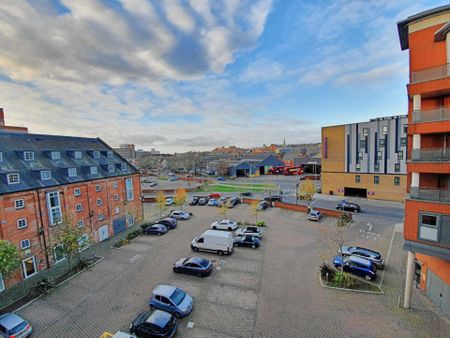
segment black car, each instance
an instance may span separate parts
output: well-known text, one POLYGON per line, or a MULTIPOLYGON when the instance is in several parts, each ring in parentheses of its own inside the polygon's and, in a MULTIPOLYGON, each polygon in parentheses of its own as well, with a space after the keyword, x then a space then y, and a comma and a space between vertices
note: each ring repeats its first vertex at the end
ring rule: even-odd
POLYGON ((282 200, 282 199, 281 195, 273 195, 266 197, 263 199, 269 202, 273 202, 277 201, 281 202, 282 200))
POLYGON ((253 248, 255 249, 259 247, 261 243, 259 239, 257 237, 253 236, 245 235, 247 236, 239 236, 234 238, 234 246, 243 247, 248 247, 253 248))
POLYGON ((200 199, 199 197, 198 204, 199 205, 206 205, 208 203, 209 199, 208 197, 201 197, 200 199))
POLYGON ((142 232, 146 235, 157 235, 159 236, 164 234, 168 232, 168 230, 166 226, 162 224, 154 224, 150 226, 145 228, 142 232))
POLYGON ((240 200, 241 199, 233 197, 235 198, 230 198, 227 202, 227 206, 228 208, 232 208, 236 206, 236 205, 240 203, 240 200))
POLYGON ((182 273, 189 274, 197 276, 202 277, 208 276, 211 272, 213 268, 213 265, 211 261, 198 257, 190 257, 186 258, 182 258, 175 262, 173 266, 173 271, 177 273, 182 273))
POLYGON ((248 197, 252 196, 252 192, 243 192, 239 194, 241 195, 239 196, 248 197))
POLYGON ((165 225, 168 230, 170 230, 176 228, 177 224, 177 220, 176 219, 171 217, 167 217, 167 218, 162 219, 155 223, 156 224, 161 224, 165 225))
POLYGON ((269 205, 267 201, 261 201, 258 203, 257 210, 264 210, 268 208, 268 204, 269 205))
POLYGON ((159 310, 155 310, 152 312, 148 312, 146 311, 139 314, 133 321, 130 326, 130 333, 135 334, 139 337, 173 337, 177 330, 177 319, 169 313, 159 310))
POLYGON ((198 196, 193 196, 191 202, 190 200, 189 205, 194 206, 192 205, 197 205, 199 201, 200 197, 198 196))
POLYGON ((354 212, 361 212, 361 208, 358 204, 354 203, 351 203, 347 202, 345 201, 346 200, 339 202, 336 207, 337 210, 349 211, 354 212))

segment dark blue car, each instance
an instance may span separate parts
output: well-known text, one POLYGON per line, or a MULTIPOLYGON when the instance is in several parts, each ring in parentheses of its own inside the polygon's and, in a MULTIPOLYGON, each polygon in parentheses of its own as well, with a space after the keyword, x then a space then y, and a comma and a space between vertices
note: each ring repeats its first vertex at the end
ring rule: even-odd
POLYGON ((173 266, 173 271, 177 273, 182 273, 189 274, 197 276, 202 277, 208 276, 211 272, 213 268, 213 265, 211 261, 198 257, 190 257, 186 258, 182 258, 175 262, 173 266))
MULTIPOLYGON (((364 278, 368 280, 374 280, 376 277, 376 267, 374 263, 366 259, 355 256, 350 256, 342 258, 344 262, 343 269, 345 271, 364 278)), ((342 264, 342 260, 341 256, 336 256, 333 262, 335 267, 340 268, 342 264)))
POLYGON ((144 229, 143 232, 146 235, 162 235, 168 232, 168 230, 166 226, 162 224, 154 224, 144 229))
POLYGON ((135 320, 131 323, 130 328, 130 333, 138 335, 140 337, 159 337, 163 338, 168 337, 172 337, 175 335, 177 328, 177 319, 170 314, 164 311, 159 310, 155 310, 152 312, 143 312, 138 315, 135 320))

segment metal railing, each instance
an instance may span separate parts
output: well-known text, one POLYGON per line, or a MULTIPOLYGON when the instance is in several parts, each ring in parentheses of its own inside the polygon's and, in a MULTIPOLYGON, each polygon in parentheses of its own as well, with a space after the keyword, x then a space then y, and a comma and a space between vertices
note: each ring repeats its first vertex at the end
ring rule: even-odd
POLYGON ((411 157, 412 161, 437 162, 450 162, 450 148, 432 148, 428 149, 413 149, 412 152, 411 157))
POLYGON ((429 189, 421 188, 411 188, 410 191, 410 198, 415 199, 423 200, 436 201, 447 203, 450 203, 450 190, 429 189))
POLYGON ((411 82, 412 84, 429 81, 445 78, 449 76, 450 76, 450 64, 446 64, 442 65, 425 69, 414 72, 411 73, 411 82))
POLYGON ((414 111, 412 113, 412 122, 422 122, 435 121, 450 120, 450 107, 445 106, 447 107, 440 107, 435 109, 431 109, 414 111))

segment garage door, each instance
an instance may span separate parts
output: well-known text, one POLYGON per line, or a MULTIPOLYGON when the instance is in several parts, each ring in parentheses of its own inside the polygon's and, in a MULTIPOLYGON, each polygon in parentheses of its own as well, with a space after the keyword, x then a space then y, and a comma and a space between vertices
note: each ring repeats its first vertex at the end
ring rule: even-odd
POLYGON ((427 270, 427 294, 429 298, 433 301, 448 318, 450 318, 450 287, 443 282, 439 277, 430 270, 427 270))
POLYGON ((108 226, 109 225, 105 225, 103 226, 102 226, 98 229, 99 239, 100 242, 105 240, 109 237, 108 226))

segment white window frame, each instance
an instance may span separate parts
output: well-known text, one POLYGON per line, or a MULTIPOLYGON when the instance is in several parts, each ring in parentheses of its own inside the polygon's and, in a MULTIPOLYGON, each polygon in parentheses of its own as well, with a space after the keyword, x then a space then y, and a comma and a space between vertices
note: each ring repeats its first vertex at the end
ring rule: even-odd
POLYGON ((103 221, 105 218, 105 217, 103 213, 99 213, 98 215, 98 219, 99 221, 103 221))
POLYGON ((377 151, 377 158, 378 160, 382 160, 383 158, 383 152, 381 151, 377 151))
POLYGON ((20 183, 20 177, 19 173, 14 173, 10 174, 7 174, 7 181, 9 185, 18 184, 20 183))
POLYGON ((49 170, 43 170, 41 171, 40 172, 41 180, 51 180, 52 178, 51 171, 49 170))
POLYGON ((30 151, 24 151, 23 156, 25 161, 33 161, 34 159, 34 152, 30 151))
POLYGON ((96 166, 91 166, 90 169, 90 173, 91 175, 95 175, 98 174, 98 167, 96 166))
POLYGON ((99 184, 97 184, 95 188, 96 190, 96 192, 101 192, 102 190, 102 186, 99 184))
POLYGON ((116 213, 114 214, 119 214, 120 212, 120 208, 119 207, 115 207, 114 212, 116 213))
POLYGON ((111 158, 109 159, 113 158, 113 152, 111 151, 107 151, 107 158, 111 158))
POLYGON ((75 197, 80 196, 81 196, 81 189, 79 188, 75 188, 74 191, 74 196, 77 196, 75 197))
POLYGON ((401 181, 401 180, 400 176, 394 176, 394 185, 398 185, 396 186, 400 185, 401 181))
POLYGON ((52 225, 60 224, 62 221, 62 217, 61 200, 59 191, 54 191, 50 192, 46 192, 46 200, 49 219, 49 224, 52 225), (52 198, 56 198, 57 202, 57 205, 52 206, 51 203, 52 198))
POLYGON ((77 203, 79 204, 76 204, 75 208, 76 212, 79 212, 83 211, 83 207, 82 203, 77 203))
POLYGON ((74 151, 74 159, 82 159, 82 151, 74 151))
POLYGON ((101 198, 98 198, 97 200, 97 204, 98 206, 102 206, 103 204, 103 202, 101 198))
POLYGON ((56 248, 59 247, 64 247, 64 245, 62 244, 58 244, 53 247, 53 259, 55 263, 59 263, 65 260, 66 259, 66 255, 63 252, 62 257, 63 258, 57 259, 56 252, 56 248))
POLYGON ((401 172, 401 164, 399 163, 395 163, 394 166, 394 172, 401 172))
POLYGON ((25 239, 21 240, 19 244, 21 249, 22 250, 26 250, 30 248, 31 248, 31 243, 30 239, 25 239), (25 246, 22 244, 26 243, 29 244, 25 246))
POLYGON ((134 201, 133 181, 131 177, 128 178, 127 177, 125 181, 126 193, 126 200, 129 201, 134 201))
POLYGON ((109 173, 113 173, 115 170, 115 166, 113 164, 109 164, 108 167, 108 171, 109 173))
POLYGON ((402 147, 406 147, 407 145, 407 137, 401 137, 400 140, 400 146, 402 147))
POLYGON ((100 157, 100 151, 93 151, 93 157, 97 159, 101 158, 100 157))
POLYGON ((17 223, 17 228, 19 229, 23 229, 27 228, 28 224, 27 223, 27 219, 25 218, 21 218, 17 220, 16 225, 17 223), (21 223, 25 224, 22 226, 19 224, 21 223))
POLYGON ((5 286, 3 278, 1 272, 0 275, 0 292, 4 291, 5 290, 5 286))
POLYGON ((90 245, 86 243, 89 239, 89 235, 85 233, 86 234, 81 235, 78 239, 79 252, 83 251, 89 248, 90 245))
POLYGON ((84 221, 85 220, 79 220, 77 223, 77 227, 79 228, 83 228, 85 226, 84 221))
POLYGON ((14 205, 16 210, 22 209, 25 208, 25 200, 23 199, 16 199, 18 200, 14 200, 14 205))
POLYGON ((358 154, 358 158, 361 160, 363 160, 364 155, 363 152, 359 152, 358 154))
POLYGON ((121 170, 124 171, 128 171, 128 165, 127 167, 126 163, 121 163, 121 170))
POLYGON ((133 215, 132 214, 128 214, 127 217, 128 226, 131 226, 135 224, 135 219, 133 215))
POLYGON ((24 279, 26 279, 34 275, 38 272, 36 264, 36 258, 33 256, 27 258, 23 260, 22 261, 22 269, 24 277, 24 279), (25 267, 25 262, 29 260, 32 259, 34 269, 34 273, 27 275, 25 267))
POLYGON ((75 167, 71 167, 73 168, 68 168, 68 176, 71 177, 77 177, 77 168, 75 167))
POLYGON ((61 158, 61 153, 58 151, 51 151, 51 159, 54 160, 60 160, 61 158))

